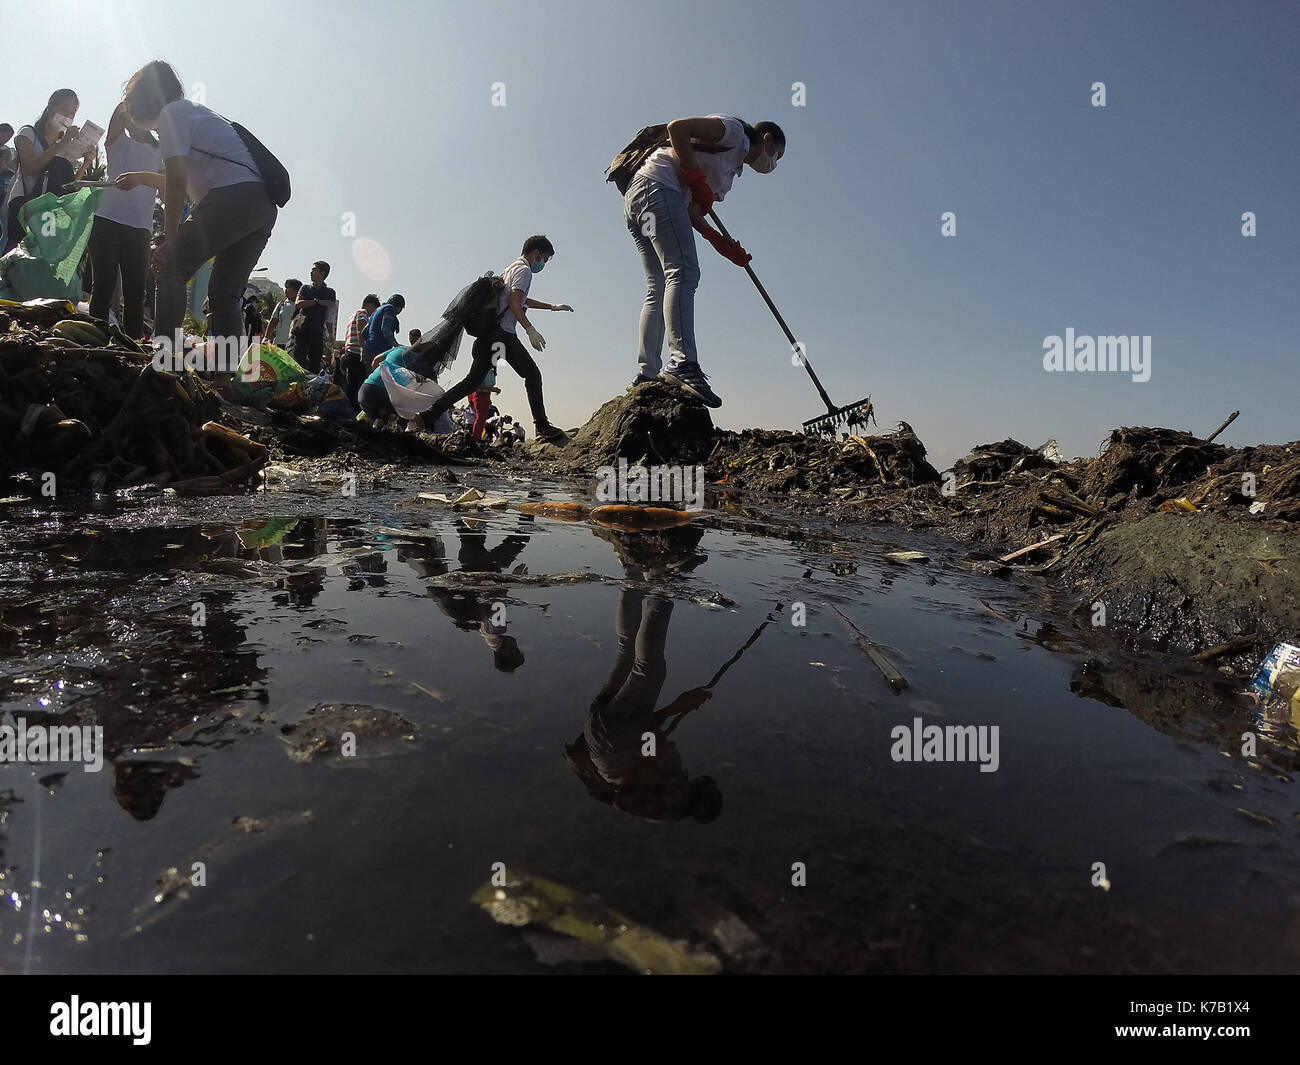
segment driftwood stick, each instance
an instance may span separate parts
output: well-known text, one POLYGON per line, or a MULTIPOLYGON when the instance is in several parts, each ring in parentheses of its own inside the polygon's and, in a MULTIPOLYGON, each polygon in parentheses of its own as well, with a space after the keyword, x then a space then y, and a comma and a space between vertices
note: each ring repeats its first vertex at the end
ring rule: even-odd
POLYGON ((884 655, 879 649, 845 614, 832 604, 827 604, 840 620, 857 646, 881 672, 895 694, 900 693, 907 685, 907 680, 903 675, 884 655))
POLYGON ((1080 499, 1073 493, 1064 489, 1056 491, 1045 488, 1039 488, 1039 498, 1046 503, 1066 510, 1085 517, 1093 518, 1097 516, 1098 511, 1080 499))
POLYGON ((1216 430, 1205 439, 1206 444, 1211 442, 1235 420, 1239 415, 1241 411, 1234 411, 1228 417, 1216 430))
POLYGON ((1011 561, 1062 539, 1067 534, 1061 533, 1047 538, 1035 544, 1025 547, 1001 557, 999 561, 1004 563, 1011 561))
POLYGON ((1257 642, 1257 637, 1255 633, 1237 637, 1192 656, 1196 661, 1207 662, 1223 655, 1248 648, 1257 642))

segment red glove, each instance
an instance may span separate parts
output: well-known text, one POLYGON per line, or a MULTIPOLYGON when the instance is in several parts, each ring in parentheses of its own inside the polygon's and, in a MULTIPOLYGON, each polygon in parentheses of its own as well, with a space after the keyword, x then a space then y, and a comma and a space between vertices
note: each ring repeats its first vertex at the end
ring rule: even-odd
POLYGON ((693 200, 698 206, 702 214, 707 214, 711 208, 716 198, 703 173, 699 168, 682 171, 683 178, 691 192, 693 200))
POLYGON ((704 235, 718 252, 724 257, 738 266, 745 267, 752 259, 752 255, 746 252, 738 242, 726 240, 721 234, 711 229, 706 228, 704 235))

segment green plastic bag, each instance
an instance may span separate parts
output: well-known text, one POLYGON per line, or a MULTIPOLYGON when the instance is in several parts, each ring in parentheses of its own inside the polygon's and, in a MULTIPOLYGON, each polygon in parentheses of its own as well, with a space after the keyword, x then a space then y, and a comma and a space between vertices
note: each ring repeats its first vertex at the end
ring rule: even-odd
POLYGON ((23 242, 0 260, 0 272, 8 288, 21 300, 43 297, 67 299, 76 302, 83 296, 77 269, 87 246, 95 213, 104 192, 103 188, 86 188, 61 197, 48 192, 26 203, 18 214, 27 231, 23 242))
POLYGON ((265 344, 247 349, 238 365, 232 386, 236 400, 242 403, 262 406, 270 395, 281 393, 292 384, 304 380, 307 373, 288 353, 272 345, 265 344), (256 358, 256 376, 249 373, 256 358))
POLYGON ((282 389, 292 382, 301 380, 307 375, 305 370, 284 350, 270 344, 263 344, 256 347, 250 346, 241 359, 236 370, 237 375, 241 381, 249 376, 252 360, 257 359, 257 375, 251 383, 277 386, 277 390, 282 389))

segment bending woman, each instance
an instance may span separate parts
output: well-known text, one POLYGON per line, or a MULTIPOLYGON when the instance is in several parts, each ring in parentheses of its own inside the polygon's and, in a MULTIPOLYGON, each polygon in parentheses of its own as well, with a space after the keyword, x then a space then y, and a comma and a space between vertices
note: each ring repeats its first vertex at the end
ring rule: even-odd
POLYGON ((157 131, 163 165, 164 240, 152 255, 151 264, 159 279, 154 337, 166 339, 180 354, 179 331, 186 307, 186 285, 202 264, 214 258, 208 289, 212 321, 211 335, 232 340, 243 335, 242 297, 246 283, 270 237, 278 212, 253 158, 227 119, 185 98, 179 78, 169 64, 160 60, 145 65, 129 80, 124 98, 132 118, 144 128, 157 131), (182 225, 181 217, 186 195, 195 208, 182 225))
POLYGON ((652 152, 635 175, 625 193, 625 221, 641 256, 648 286, 640 321, 639 371, 630 388, 659 377, 677 384, 712 408, 721 407, 722 401, 710 387, 699 365, 694 331, 694 297, 700 274, 693 229, 701 233, 720 254, 742 267, 752 258, 737 243, 730 243, 704 221, 714 202, 722 202, 746 164, 759 173, 771 173, 785 152, 786 136, 777 124, 763 121, 752 127, 735 116, 717 115, 678 119, 668 124, 669 145, 652 152), (661 355, 666 334, 671 358, 667 367, 662 366, 661 355))

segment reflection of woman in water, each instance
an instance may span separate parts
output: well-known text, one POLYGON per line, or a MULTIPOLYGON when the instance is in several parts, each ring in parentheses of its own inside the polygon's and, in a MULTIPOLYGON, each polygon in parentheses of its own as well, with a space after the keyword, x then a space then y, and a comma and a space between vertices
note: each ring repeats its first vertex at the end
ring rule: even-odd
MULTIPOLYGON (((668 722, 699 707, 712 693, 702 687, 689 690, 660 710, 655 710, 667 673, 664 651, 673 602, 662 595, 623 587, 616 608, 617 655, 608 678, 589 708, 584 732, 565 750, 566 762, 595 799, 651 821, 680 820, 688 816, 707 824, 721 813, 723 795, 713 777, 689 778, 675 744, 668 737, 668 722)), ((612 542, 631 580, 642 581, 656 572, 691 569, 706 557, 694 553, 704 530, 685 526, 660 533, 625 534, 599 529, 596 534, 612 542)))

